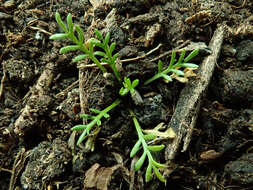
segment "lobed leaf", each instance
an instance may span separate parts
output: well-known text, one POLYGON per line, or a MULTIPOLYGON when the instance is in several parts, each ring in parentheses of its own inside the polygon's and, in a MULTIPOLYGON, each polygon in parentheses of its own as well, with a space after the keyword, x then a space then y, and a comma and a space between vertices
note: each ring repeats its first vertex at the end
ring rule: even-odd
POLYGON ((154 140, 157 136, 153 134, 148 134, 143 136, 144 140, 147 140, 145 141, 150 140, 154 140))
POLYGON ((124 96, 130 91, 126 88, 122 87, 119 92, 119 94, 122 96, 124 96))
POLYGON ((102 40, 103 38, 102 34, 98 31, 100 30, 95 29, 95 33, 99 40, 102 40))
POLYGON ((167 181, 163 178, 163 176, 162 175, 157 168, 153 166, 153 169, 155 174, 160 181, 165 182, 167 181))
POLYGON ((90 57, 89 56, 88 54, 84 54, 76 56, 73 60, 73 62, 77 62, 90 57))
POLYGON ((139 80, 137 79, 135 79, 132 83, 132 88, 134 88, 139 84, 139 80))
POLYGON ((172 72, 180 76, 184 76, 184 72, 180 70, 176 69, 171 69, 171 73, 172 72))
POLYGON ((72 15, 69 13, 67 16, 67 20, 68 30, 71 34, 72 33, 74 32, 73 27, 74 27, 72 19, 72 15))
POLYGON ((56 20, 59 25, 64 31, 66 33, 68 33, 68 30, 66 26, 63 22, 61 18, 59 13, 57 12, 56 11, 55 18, 56 20))
POLYGON ((84 130, 86 129, 86 125, 77 125, 73 127, 72 126, 71 130, 77 130, 75 131, 84 130))
POLYGON ((180 56, 178 61, 177 64, 183 63, 182 62, 185 56, 186 51, 187 50, 183 49, 180 56))
POLYGON ((79 25, 76 25, 75 27, 78 35, 79 43, 82 44, 84 43, 84 35, 83 31, 79 25))
POLYGON ((147 150, 154 151, 160 151, 165 148, 165 145, 154 145, 146 147, 149 149, 147 150))
POLYGON ((149 163, 147 169, 146 170, 145 177, 145 181, 148 182, 151 180, 152 174, 152 165, 153 164, 149 163))
POLYGON ((79 45, 70 45, 65 47, 64 47, 60 49, 59 53, 62 54, 63 54, 67 53, 71 51, 75 51, 81 48, 80 47, 79 45))
POLYGON ((158 73, 161 73, 162 72, 163 64, 163 63, 160 59, 158 62, 158 73))
POLYGON ((131 159, 134 155, 135 157, 135 155, 138 151, 140 148, 141 142, 140 138, 135 144, 130 153, 130 155, 131 159))
POLYGON ((184 63, 186 63, 191 59, 195 57, 197 54, 198 56, 199 49, 197 49, 193 50, 184 60, 184 63))
POLYGON ((136 163, 135 166, 135 171, 137 171, 141 168, 144 163, 146 156, 147 155, 146 152, 142 152, 144 153, 142 155, 136 163))
POLYGON ((184 63, 180 65, 181 67, 192 68, 198 68, 199 66, 195 64, 191 63, 184 63))
POLYGON ((95 50, 94 55, 98 55, 103 57, 107 57, 107 56, 104 52, 100 51, 96 51, 95 50))
POLYGON ((69 37, 69 35, 67 34, 62 33, 59 33, 51 35, 49 39, 52 40, 65 39, 69 37))
POLYGON ((110 38, 110 34, 111 33, 107 32, 105 37, 104 44, 104 45, 108 45, 110 38))

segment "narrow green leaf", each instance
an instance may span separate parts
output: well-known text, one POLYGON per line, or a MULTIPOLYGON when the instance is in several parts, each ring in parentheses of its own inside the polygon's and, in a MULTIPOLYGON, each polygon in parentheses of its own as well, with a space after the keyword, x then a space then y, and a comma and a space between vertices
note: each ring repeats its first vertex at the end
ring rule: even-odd
POLYGON ((163 177, 162 175, 157 168, 153 166, 153 168, 154 172, 158 179, 162 182, 166 182, 166 181, 163 177))
POLYGON ((149 140, 154 140, 157 136, 153 134, 148 134, 143 136, 144 140, 148 141, 149 140))
POLYGON ((144 163, 146 157, 146 153, 144 151, 142 155, 136 163, 135 166, 135 171, 137 171, 141 168, 144 163))
POLYGON ((165 75, 161 75, 164 79, 171 82, 172 80, 172 78, 168 75, 167 75, 163 74, 165 75))
POLYGON ((102 40, 103 38, 102 34, 98 31, 100 30, 95 29, 95 33, 99 40, 102 40))
POLYGON ((109 118, 111 116, 109 114, 105 113, 103 115, 104 118, 109 118))
POLYGON ((55 18, 56 20, 59 25, 64 31, 66 33, 68 33, 68 30, 66 26, 63 22, 61 18, 59 13, 57 12, 56 11, 55 18))
POLYGON ((94 113, 100 114, 102 112, 100 110, 92 108, 90 108, 90 112, 91 111, 94 113))
POLYGON ((160 151, 165 148, 165 145, 151 145, 153 146, 148 146, 148 150, 153 151, 160 151))
POLYGON ((79 49, 80 49, 79 45, 71 45, 64 47, 60 49, 59 53, 62 54, 63 54, 67 53, 71 51, 75 51, 79 49))
POLYGON ((131 80, 130 79, 125 77, 126 80, 125 81, 126 84, 128 89, 130 89, 132 85, 131 84, 131 80))
POLYGON ((110 34, 111 33, 107 32, 105 37, 104 44, 104 45, 108 45, 110 38, 110 34))
POLYGON ((107 56, 104 52, 100 51, 96 51, 95 50, 94 55, 98 55, 103 57, 107 57, 107 56))
POLYGON ((195 64, 191 63, 184 63, 180 65, 181 67, 190 68, 198 68, 199 66, 195 64))
POLYGON ((69 13, 67 16, 67 22, 68 28, 70 33, 73 33, 74 29, 73 31, 74 24, 73 26, 72 15, 69 13))
POLYGON ((64 39, 68 38, 69 35, 67 34, 62 33, 59 33, 51 35, 49 39, 53 40, 64 39))
POLYGON ((129 91, 128 89, 122 87, 119 92, 119 93, 121 96, 125 96, 129 91))
POLYGON ((131 159, 134 155, 135 157, 135 155, 138 151, 140 148, 141 142, 140 138, 135 144, 130 153, 130 155, 131 159))
POLYGON ((111 55, 114 50, 116 46, 116 43, 114 42, 110 45, 109 52, 110 50, 110 53, 111 55))
POLYGON ((76 56, 73 60, 73 62, 77 62, 90 57, 89 56, 88 54, 84 54, 76 56))
POLYGON ((72 126, 71 130, 77 130, 75 131, 85 130, 86 129, 86 125, 77 125, 73 127, 72 126))
POLYGON ((163 64, 163 63, 160 59, 158 62, 158 73, 161 73, 162 72, 163 64))
POLYGON ((152 165, 153 164, 149 163, 147 169, 146 170, 145 177, 145 181, 148 182, 151 180, 152 174, 152 165))
POLYGON ((184 48, 181 53, 180 57, 177 63, 178 64, 182 63, 183 60, 185 56, 186 50, 184 48))
POLYGON ((160 168, 166 168, 166 165, 162 164, 159 163, 154 160, 152 160, 152 164, 157 167, 160 168))
POLYGON ((93 117, 92 116, 84 113, 85 114, 80 114, 80 117, 85 119, 89 119, 93 117))
POLYGON ((193 50, 184 60, 184 63, 186 63, 191 59, 195 57, 197 54, 198 56, 199 49, 197 49, 193 50))
POLYGON ((138 78, 137 80, 136 78, 132 83, 132 88, 136 88, 134 87, 138 86, 139 82, 138 78))
POLYGON ((78 139, 77 145, 78 145, 83 141, 86 136, 87 132, 87 130, 84 130, 83 132, 78 139))
POLYGON ((173 72, 178 75, 180 76, 184 76, 184 72, 180 70, 176 69, 171 69, 171 72, 173 72))
POLYGON ((118 57, 118 53, 117 53, 112 57, 112 61, 115 62, 118 57))
POLYGON ((175 60, 176 54, 174 50, 173 49, 172 53, 169 66, 170 67, 175 63, 176 59, 175 60))
POLYGON ((84 43, 84 35, 83 31, 79 25, 76 25, 75 27, 78 34, 79 43, 82 44, 84 43))

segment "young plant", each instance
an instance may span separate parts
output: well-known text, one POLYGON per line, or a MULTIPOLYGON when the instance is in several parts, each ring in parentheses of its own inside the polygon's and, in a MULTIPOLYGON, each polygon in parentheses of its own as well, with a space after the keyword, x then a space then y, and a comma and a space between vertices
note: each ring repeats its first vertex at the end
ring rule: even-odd
POLYGON ((60 33, 50 36, 50 39, 54 40, 61 39, 68 39, 72 41, 76 45, 69 45, 60 49, 60 53, 63 54, 72 51, 81 50, 84 54, 79 55, 74 58, 72 62, 77 62, 86 58, 88 58, 92 60, 99 68, 103 73, 107 73, 107 71, 105 67, 101 64, 101 62, 105 62, 109 64, 113 71, 115 76, 120 83, 122 81, 121 80, 118 72, 116 66, 116 60, 118 56, 118 54, 112 55, 114 54, 112 54, 115 48, 116 44, 117 43, 111 43, 113 44, 109 45, 110 38, 110 34, 108 32, 106 35, 104 39, 103 38, 102 34, 97 30, 95 32, 96 36, 97 34, 98 39, 93 38, 89 39, 85 44, 84 39, 84 33, 80 26, 78 25, 73 26, 75 25, 73 23, 71 14, 68 14, 67 19, 67 27, 64 23, 61 18, 59 13, 57 12, 55 17, 57 22, 62 29, 63 29, 65 33, 60 33), (95 46, 102 48, 105 52, 99 51, 94 51, 95 46), (96 55, 102 56, 103 58, 99 61, 96 57, 96 55), (75 36, 75 31, 77 32, 77 36, 75 36))
POLYGON ((168 81, 172 81, 172 79, 170 75, 167 73, 175 73, 175 74, 180 76, 184 76, 184 72, 178 69, 182 68, 180 67, 189 68, 198 68, 198 65, 192 63, 188 63, 188 61, 195 57, 198 53, 199 50, 198 49, 194 49, 186 58, 184 58, 185 56, 186 50, 184 50, 182 51, 178 61, 176 63, 176 55, 175 51, 172 51, 172 53, 170 63, 167 69, 163 70, 163 64, 161 60, 159 60, 158 65, 158 72, 151 78, 144 82, 144 85, 146 85, 152 82, 157 79, 162 78, 163 78, 168 81))
POLYGON ((142 146, 143 150, 142 156, 139 159, 136 163, 135 166, 135 170, 138 171, 142 166, 143 165, 146 158, 147 156, 148 160, 148 166, 146 170, 145 177, 145 181, 147 182, 151 180, 152 174, 152 170, 153 170, 155 174, 160 181, 165 182, 165 180, 164 178, 158 169, 159 168, 166 168, 166 166, 155 161, 151 153, 151 151, 161 151, 166 146, 162 145, 148 145, 146 141, 150 140, 154 140, 156 137, 156 135, 152 134, 150 134, 144 135, 141 128, 140 124, 139 124, 137 119, 134 114, 133 111, 129 110, 130 114, 132 117, 137 133, 138 137, 138 141, 135 144, 131 151, 130 156, 131 157, 135 156, 138 151, 140 150, 140 146, 142 146))
POLYGON ((96 125, 99 126, 102 124, 101 120, 104 116, 104 118, 109 118, 109 116, 108 112, 118 105, 119 105, 121 101, 118 98, 117 100, 113 102, 110 106, 106 107, 105 109, 101 111, 96 109, 91 109, 89 110, 98 115, 94 116, 93 116, 86 114, 81 114, 80 117, 83 118, 87 119, 92 120, 91 122, 86 125, 77 125, 72 128, 72 130, 81 131, 79 130, 83 131, 79 138, 77 142, 77 145, 79 145, 89 133, 92 127, 96 125))

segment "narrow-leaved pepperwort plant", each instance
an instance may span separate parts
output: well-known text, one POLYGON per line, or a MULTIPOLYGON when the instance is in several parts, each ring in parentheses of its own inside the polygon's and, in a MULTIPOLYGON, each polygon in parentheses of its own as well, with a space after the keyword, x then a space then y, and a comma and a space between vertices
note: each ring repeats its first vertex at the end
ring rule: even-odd
MULTIPOLYGON (((89 59, 96 64, 101 71, 105 74, 108 73, 107 69, 100 63, 107 63, 110 67, 117 81, 121 84, 121 88, 119 90, 119 97, 113 103, 102 110, 90 109, 93 115, 84 114, 80 114, 80 117, 91 121, 87 124, 75 125, 71 130, 82 131, 82 133, 79 137, 77 144, 78 145, 91 133, 94 126, 102 126, 102 119, 109 119, 109 112, 123 102, 121 99, 130 93, 135 105, 139 105, 142 99, 136 88, 139 84, 138 78, 132 81, 125 76, 123 82, 116 65, 116 61, 118 57, 118 54, 112 54, 116 46, 115 42, 109 44, 110 40, 110 34, 108 33, 104 36, 97 30, 94 31, 97 38, 92 38, 85 41, 83 31, 79 25, 74 25, 73 23, 71 14, 68 14, 66 21, 67 25, 65 25, 61 18, 59 13, 56 13, 55 17, 58 24, 63 29, 64 33, 54 34, 49 38, 53 40, 64 39, 68 39, 74 43, 73 45, 69 45, 60 49, 60 53, 64 54, 69 52, 78 50, 82 52, 81 54, 73 58, 73 62, 77 62, 84 59, 89 59)), ((160 181, 165 182, 165 180, 159 169, 167 167, 165 165, 161 164, 154 160, 152 153, 154 151, 161 151, 166 145, 148 145, 148 141, 153 141, 158 137, 154 134, 144 134, 142 129, 132 109, 127 108, 132 119, 137 133, 138 139, 131 151, 130 156, 131 157, 135 156, 140 150, 142 147, 142 154, 136 163, 135 170, 139 170, 142 166, 147 157, 148 159, 148 165, 146 169, 145 176, 146 183, 152 179, 152 174, 155 174, 160 181)), ((172 77, 168 73, 174 73, 180 76, 184 76, 184 71, 180 70, 180 68, 195 68, 199 67, 195 64, 187 62, 198 54, 198 49, 193 51, 184 59, 186 51, 182 51, 178 61, 176 61, 176 54, 173 50, 169 66, 163 70, 163 65, 162 61, 158 61, 158 72, 151 78, 144 82, 144 86, 149 84, 157 79, 162 78, 168 81, 172 81, 172 77)), ((128 108, 128 105, 124 106, 128 108)))

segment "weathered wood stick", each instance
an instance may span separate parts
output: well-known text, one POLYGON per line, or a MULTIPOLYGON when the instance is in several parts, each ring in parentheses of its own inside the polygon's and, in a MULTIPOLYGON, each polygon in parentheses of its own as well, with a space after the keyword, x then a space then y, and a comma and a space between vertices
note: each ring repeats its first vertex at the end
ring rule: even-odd
POLYGON ((174 159, 179 150, 182 152, 186 151, 188 147, 191 140, 193 130, 195 126, 201 103, 202 98, 206 95, 206 92, 215 68, 216 62, 218 59, 221 48, 223 41, 224 31, 223 26, 219 26, 215 31, 211 40, 209 44, 209 48, 211 49, 212 53, 204 59, 200 67, 197 75, 198 77, 197 79, 188 83, 187 84, 182 91, 179 99, 174 113, 168 126, 174 130, 177 135, 175 139, 173 139, 172 143, 168 144, 165 151, 165 159, 170 160, 174 159), (182 143, 183 147, 181 148, 182 143))

